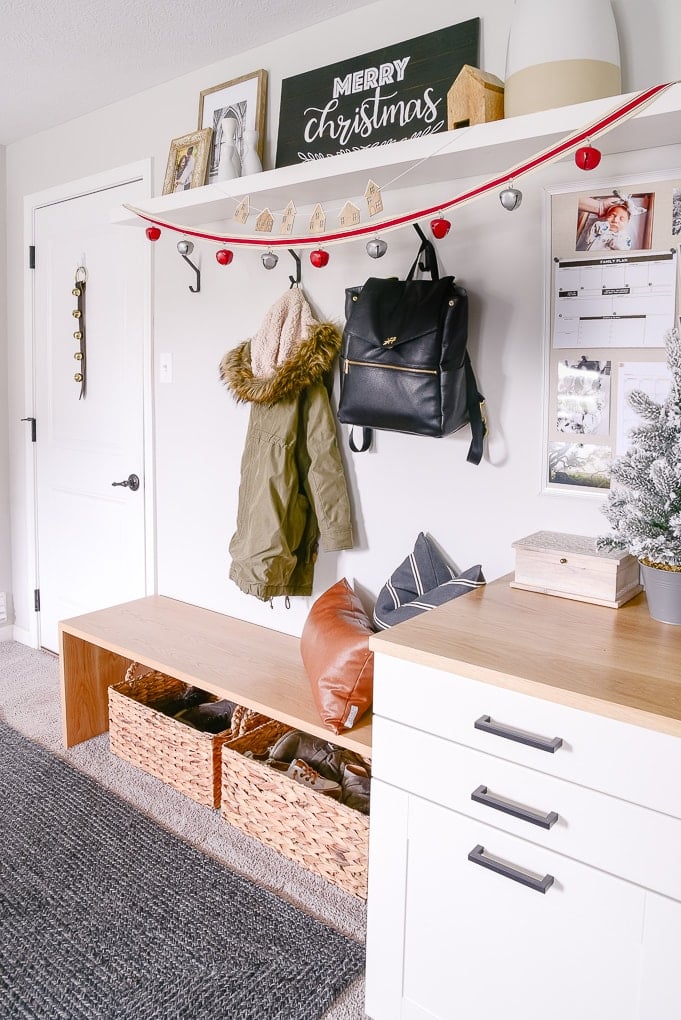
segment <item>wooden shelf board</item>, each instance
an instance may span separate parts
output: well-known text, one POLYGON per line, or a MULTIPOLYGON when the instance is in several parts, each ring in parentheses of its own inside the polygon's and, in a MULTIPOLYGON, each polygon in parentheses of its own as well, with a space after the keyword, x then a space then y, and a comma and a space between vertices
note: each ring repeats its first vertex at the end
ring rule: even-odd
POLYGON ((299 653, 298 638, 162 596, 152 596, 60 622, 60 631, 65 738, 68 747, 109 727, 103 704, 108 684, 122 678, 126 662, 137 661, 215 694, 261 712, 290 725, 369 757, 371 753, 371 715, 367 715, 351 730, 338 736, 322 725, 299 653))
POLYGON ((370 638, 370 647, 376 651, 457 674, 681 737, 681 628, 652 620, 643 593, 616 609, 511 587, 512 573, 462 597, 370 638))

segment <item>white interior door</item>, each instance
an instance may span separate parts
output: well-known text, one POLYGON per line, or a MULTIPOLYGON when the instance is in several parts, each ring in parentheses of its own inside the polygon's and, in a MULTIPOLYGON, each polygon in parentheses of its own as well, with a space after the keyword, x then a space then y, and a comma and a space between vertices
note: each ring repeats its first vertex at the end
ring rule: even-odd
POLYGON ((34 210, 34 358, 36 437, 37 570, 40 595, 40 645, 58 651, 58 620, 145 595, 146 586, 144 462, 144 349, 147 288, 147 243, 144 232, 110 224, 110 213, 120 202, 142 202, 146 185, 139 180, 51 203, 34 210), (73 292, 77 267, 87 269, 84 309, 86 395, 79 400, 81 387, 74 377, 83 365, 73 357, 81 347, 74 334, 81 326, 72 313, 78 304, 73 292), (140 487, 114 485, 136 474, 140 487))

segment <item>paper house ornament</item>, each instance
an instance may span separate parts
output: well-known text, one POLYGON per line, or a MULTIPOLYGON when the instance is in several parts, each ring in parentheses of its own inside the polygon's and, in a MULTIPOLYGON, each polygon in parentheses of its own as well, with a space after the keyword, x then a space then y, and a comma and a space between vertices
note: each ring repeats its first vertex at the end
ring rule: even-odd
POLYGON ((364 195, 367 202, 369 216, 373 216, 383 211, 383 206, 381 192, 379 186, 373 181, 369 179, 364 195))
POLYGON ((503 119, 504 115, 504 83, 498 78, 469 65, 464 64, 459 74, 447 94, 448 130, 503 119))
POLYGON ((360 223, 360 209, 353 203, 348 200, 343 207, 339 215, 339 224, 344 227, 350 227, 360 223))
POLYGON ((245 224, 250 213, 250 201, 249 196, 245 196, 237 206, 234 213, 234 220, 243 224, 245 224))
POLYGON ((310 233, 320 233, 324 231, 326 223, 326 215, 320 203, 318 203, 315 207, 310 221, 309 228, 310 233))
POLYGON ((292 231, 297 211, 293 201, 289 201, 284 211, 281 223, 280 232, 286 234, 290 234, 292 231))
POLYGON ((255 226, 256 231, 263 232, 272 232, 274 222, 273 215, 267 207, 258 215, 255 226))

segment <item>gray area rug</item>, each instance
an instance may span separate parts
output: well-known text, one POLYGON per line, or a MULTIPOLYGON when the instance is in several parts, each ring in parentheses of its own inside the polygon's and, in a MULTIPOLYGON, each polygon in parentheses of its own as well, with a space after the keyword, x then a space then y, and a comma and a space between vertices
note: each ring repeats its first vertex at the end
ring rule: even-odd
POLYGON ((318 1020, 363 968, 363 946, 236 873, 163 828, 90 778, 0 721, 0 1017, 44 1020, 149 1020, 167 1018, 245 1020, 318 1020))
MULTIPOLYGON (((62 740, 58 658, 54 655, 11 640, 0 640, 0 719, 53 753, 119 796, 164 828, 176 834, 208 855, 354 939, 363 942, 366 926, 366 901, 349 894, 226 823, 218 811, 195 802, 171 787, 110 753, 107 733, 65 750, 62 740)), ((366 1020, 364 1005, 364 977, 362 973, 324 1016, 324 1020, 366 1020)), ((297 1020, 295 1014, 286 1020, 297 1020)))

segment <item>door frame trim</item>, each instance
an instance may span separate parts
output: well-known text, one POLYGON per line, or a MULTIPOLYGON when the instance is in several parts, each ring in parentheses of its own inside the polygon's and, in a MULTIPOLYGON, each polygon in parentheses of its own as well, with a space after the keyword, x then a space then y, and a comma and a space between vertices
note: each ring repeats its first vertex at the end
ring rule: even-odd
MULTIPOLYGON (((35 272, 29 268, 28 248, 35 243, 35 216, 40 209, 98 192, 140 181, 144 187, 144 198, 152 198, 153 162, 151 157, 25 196, 24 201, 24 377, 25 381, 24 416, 35 417, 36 401, 35 272)), ((155 455, 153 409, 153 253, 150 244, 144 259, 143 364, 143 458, 145 482, 144 495, 145 594, 155 594, 157 585, 155 510, 155 455)), ((37 460, 36 447, 27 428, 26 456, 27 559, 29 575, 34 579, 33 588, 39 588, 38 553, 37 460)), ((32 590, 27 593, 26 617, 31 621, 29 630, 22 632, 22 640, 36 648, 40 647, 40 613, 33 610, 32 590)))

